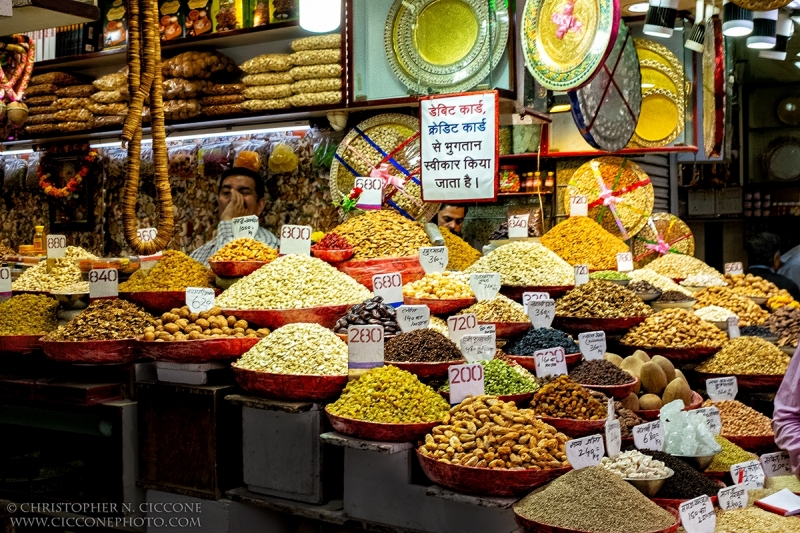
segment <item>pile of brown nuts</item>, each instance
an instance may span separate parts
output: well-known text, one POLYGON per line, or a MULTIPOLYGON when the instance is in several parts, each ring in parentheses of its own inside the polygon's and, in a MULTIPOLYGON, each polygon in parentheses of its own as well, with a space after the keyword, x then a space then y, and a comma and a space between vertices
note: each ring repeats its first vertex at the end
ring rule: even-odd
POLYGON ((584 318, 615 318, 648 316, 652 314, 652 308, 646 304, 631 291, 611 282, 599 280, 592 280, 587 283, 576 288, 556 302, 556 316, 584 318))
POLYGON ((160 319, 155 320, 155 326, 150 326, 145 329, 144 340, 149 341, 164 342, 190 340, 197 340, 221 337, 234 337, 238 338, 249 337, 262 338, 270 332, 265 328, 255 330, 250 328, 247 321, 238 319, 234 316, 225 316, 218 307, 199 313, 191 313, 186 305, 179 309, 173 309, 169 312, 163 314, 160 319))
POLYGON ((714 325, 704 321, 689 311, 682 309, 669 309, 657 313, 649 317, 642 323, 634 327, 622 338, 621 343, 629 346, 663 348, 714 347, 719 347, 726 341, 727 335, 714 325))
POLYGON ((401 332, 397 320, 397 313, 394 308, 385 304, 381 296, 375 296, 367 300, 350 308, 346 315, 340 318, 334 327, 334 332, 338 334, 347 334, 349 326, 354 325, 383 325, 384 329, 384 335, 396 335, 401 332))
POLYGON ((108 300, 104 299, 94 301, 73 320, 47 335, 46 339, 53 341, 85 341, 127 339, 133 339, 143 336, 146 328, 156 325, 154 318, 135 304, 119 299, 108 300))

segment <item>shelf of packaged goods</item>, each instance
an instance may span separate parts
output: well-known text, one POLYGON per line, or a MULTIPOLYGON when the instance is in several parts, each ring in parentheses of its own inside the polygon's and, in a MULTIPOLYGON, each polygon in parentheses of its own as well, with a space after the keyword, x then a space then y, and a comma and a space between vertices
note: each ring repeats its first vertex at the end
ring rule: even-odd
POLYGON ((564 158, 593 157, 620 155, 627 155, 632 156, 650 154, 660 154, 686 152, 698 152, 697 146, 667 146, 669 147, 647 148, 628 148, 615 152, 592 151, 574 152, 555 152, 531 153, 500 155, 501 162, 508 161, 523 160, 541 158, 541 159, 564 158))
POLYGON ((518 197, 529 196, 548 195, 553 194, 553 191, 545 191, 537 192, 509 192, 505 193, 501 192, 498 192, 498 197, 518 197))
POLYGON ((24 33, 51 28, 95 21, 100 18, 100 9, 91 3, 81 2, 74 0, 14 0, 12 4, 13 16, 0 18, 0 35, 6 35, 14 33, 24 33))

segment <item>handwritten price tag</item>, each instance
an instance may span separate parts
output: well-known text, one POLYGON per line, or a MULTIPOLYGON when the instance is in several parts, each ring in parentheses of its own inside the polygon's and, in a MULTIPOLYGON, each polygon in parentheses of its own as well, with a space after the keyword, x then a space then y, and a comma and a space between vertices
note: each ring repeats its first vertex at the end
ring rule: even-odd
POLYGON ((713 407, 700 408, 694 411, 697 413, 702 414, 705 418, 705 420, 709 428, 714 435, 719 435, 721 431, 721 416, 718 408, 711 406, 713 407))
POLYGON ((426 305, 415 305, 411 306, 404 305, 397 307, 397 318, 401 331, 405 333, 418 329, 425 329, 429 327, 430 321, 430 308, 426 305))
POLYGON ((609 457, 615 457, 620 453, 621 447, 621 429, 619 420, 614 419, 612 420, 607 420, 605 425, 606 447, 607 453, 609 457))
POLYGON ((11 269, 8 267, 2 267, 0 270, 0 299, 6 299, 12 297, 12 284, 11 269))
POLYGON ((735 399, 738 392, 738 385, 737 378, 733 376, 728 377, 707 379, 706 384, 707 393, 710 399, 714 402, 724 400, 731 400, 735 399))
POLYGON ((778 476, 791 475, 792 473, 790 457, 787 451, 780 451, 778 452, 765 454, 760 457, 760 461, 763 470, 766 477, 774 477, 778 476))
POLYGON ((534 301, 546 300, 551 299, 549 293, 545 292, 524 292, 522 298, 522 302, 523 306, 527 306, 530 303, 534 301))
POLYGON ((384 181, 379 177, 355 177, 355 187, 361 188, 362 192, 357 202, 356 207, 363 210, 380 210, 383 202, 383 191, 384 181))
POLYGON ((565 357, 565 353, 563 347, 557 347, 534 352, 535 371, 538 378, 543 378, 549 376, 557 376, 568 373, 565 357))
POLYGON ((588 265, 575 265, 574 269, 575 283, 575 287, 588 283, 589 279, 589 269, 588 265))
POLYGON ((386 304, 396 307, 402 304, 403 300, 402 287, 402 277, 400 273, 396 272, 387 274, 376 274, 372 276, 373 292, 376 296, 381 296, 386 304))
POLYGON ((591 332, 580 333, 578 336, 580 351, 586 360, 602 360, 606 352, 606 337, 604 331, 597 331, 591 332))
POLYGON ((740 337, 741 333, 740 334, 739 321, 738 316, 735 316, 727 318, 728 334, 731 339, 735 338, 740 337))
POLYGON ((446 268, 449 260, 448 249, 444 246, 434 246, 432 247, 422 247, 418 250, 420 251, 419 260, 421 265, 426 274, 437 272, 443 272, 446 268))
POLYGON ((704 495, 680 504, 679 511, 683 526, 687 533, 714 533, 716 525, 716 516, 714 511, 713 504, 709 496, 704 495))
POLYGON ((632 254, 629 252, 625 252, 623 253, 619 253, 616 255, 617 261, 617 270, 620 272, 628 272, 634 270, 632 254))
POLYGON ((489 300, 494 299, 499 291, 501 286, 499 273, 482 273, 478 274, 471 274, 469 278, 470 286, 478 300, 489 300))
POLYGON ((555 302, 551 299, 546 300, 531 301, 526 307, 527 313, 532 324, 535 329, 545 328, 549 328, 554 320, 555 312, 555 302))
POLYGON ((199 313, 210 310, 215 304, 215 293, 213 288, 206 288, 188 287, 185 292, 185 302, 189 309, 190 313, 199 313))
POLYGON ((730 471, 734 484, 742 484, 751 489, 759 489, 764 487, 765 473, 758 458, 753 460, 736 464, 730 467, 730 471))
POLYGON ((598 434, 571 440, 566 442, 566 454, 570 463, 575 470, 598 465, 605 454, 605 449, 602 436, 598 434))
POLYGON ((244 238, 254 238, 259 228, 259 222, 258 217, 254 215, 239 217, 231 219, 233 239, 244 238))
POLYGON ((449 317, 447 320, 449 331, 449 337, 452 342, 459 344, 462 336, 469 334, 475 334, 479 333, 476 314, 463 314, 449 317))
POLYGON ((634 444, 639 449, 644 449, 658 451, 662 451, 664 439, 664 431, 663 426, 660 420, 656 420, 644 424, 638 425, 633 427, 634 444))
POLYGON ((494 334, 466 334, 461 337, 459 343, 462 354, 467 361, 471 363, 493 359, 496 351, 496 339, 494 334))
POLYGON ((46 237, 47 259, 58 259, 64 257, 67 246, 66 236, 62 235, 49 235, 46 237))
POLYGON ((137 235, 141 242, 151 242, 156 239, 157 233, 157 228, 143 228, 137 230, 137 235))
POLYGON ((584 217, 588 216, 588 200, 587 196, 583 195, 571 195, 570 198, 570 217, 575 217, 580 216, 584 217))
POLYGON ((736 276, 744 274, 743 265, 741 262, 734 262, 732 263, 725 263, 724 267, 724 271, 726 275, 736 276))
POLYGON ((478 328, 479 333, 484 334, 488 334, 495 335, 495 340, 496 338, 496 328, 494 324, 480 324, 479 323, 478 328))
POLYGON ((312 228, 310 226, 290 225, 282 225, 280 233, 280 255, 294 254, 303 255, 310 255, 311 239, 312 228))
POLYGON ((748 502, 748 491, 746 486, 736 484, 732 486, 720 489, 718 493, 718 500, 720 508, 725 511, 736 509, 741 509, 745 508, 748 502))
POLYGON ((528 238, 528 230, 529 214, 508 215, 508 235, 509 239, 518 238, 528 238))
POLYGON ((448 375, 450 386, 450 403, 455 405, 459 403, 469 396, 478 396, 484 394, 484 367, 480 363, 453 365, 448 368, 448 375))
POLYGON ((94 269, 90 271, 88 275, 89 283, 89 295, 91 300, 98 299, 118 298, 118 280, 119 276, 117 270, 112 268, 105 269, 94 269))
POLYGON ((369 369, 383 366, 384 362, 384 334, 382 325, 353 325, 348 328, 348 368, 353 369, 369 369))

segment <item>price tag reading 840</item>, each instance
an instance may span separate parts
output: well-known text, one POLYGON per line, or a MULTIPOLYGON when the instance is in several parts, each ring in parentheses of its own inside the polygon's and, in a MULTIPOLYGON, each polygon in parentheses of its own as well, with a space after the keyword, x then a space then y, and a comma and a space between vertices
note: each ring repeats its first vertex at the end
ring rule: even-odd
POLYGON ((448 368, 448 376, 450 387, 450 403, 454 405, 459 403, 469 396, 478 396, 484 394, 484 367, 479 363, 471 364, 453 365, 448 368))
POLYGON ((778 476, 791 475, 792 473, 790 457, 787 451, 781 451, 777 452, 764 454, 760 458, 762 468, 766 477, 774 477, 778 476))
POLYGON ((679 509, 682 524, 687 533, 714 533, 716 525, 716 515, 714 511, 713 503, 707 494, 680 504, 679 509))
POLYGON ((397 320, 401 330, 404 333, 419 329, 425 329, 429 327, 430 321, 430 308, 426 305, 402 305, 397 308, 397 320))
POLYGON ((363 189, 359 197, 356 206, 356 208, 364 210, 380 210, 382 206, 384 181, 379 177, 356 177, 354 187, 363 189))
POLYGON ((555 302, 551 299, 546 300, 531 301, 526 307, 526 310, 533 327, 536 329, 545 328, 549 328, 554 320, 555 312, 555 302))
POLYGON ((475 314, 463 314, 451 316, 447 320, 450 340, 460 346, 460 340, 464 335, 471 334, 475 334, 479 333, 477 318, 475 314))
POLYGON ((382 325, 353 325, 348 328, 348 367, 351 369, 369 369, 383 366, 384 362, 384 333, 382 325))
POLYGON ((551 299, 549 293, 545 292, 524 292, 522 298, 522 305, 527 306, 530 302, 542 300, 546 300, 551 299))
POLYGON ((735 399, 738 392, 738 382, 735 376, 707 379, 706 384, 707 393, 712 402, 735 399))
POLYGON ((254 215, 239 217, 231 219, 233 239, 244 238, 254 239, 259 227, 259 222, 258 217, 254 215))
POLYGON ((508 215, 508 235, 509 239, 520 238, 528 238, 528 230, 529 214, 524 214, 508 215))
POLYGON ((710 430, 714 435, 719 435, 721 432, 721 417, 718 407, 708 407, 696 409, 695 412, 703 415, 710 430))
POLYGON ((89 281, 89 296, 91 300, 98 299, 109 299, 118 297, 118 270, 111 268, 105 269, 94 269, 90 271, 88 275, 89 281))
POLYGON ((496 351, 496 334, 482 333, 477 334, 467 334, 462 336, 459 342, 461 353, 468 362, 473 363, 485 360, 493 359, 496 351))
POLYGON ((740 262, 735 262, 731 263, 725 263, 724 267, 724 271, 726 275, 736 276, 744 274, 743 268, 743 264, 740 262))
POLYGON ((137 235, 141 242, 151 242, 156 239, 157 233, 157 228, 142 228, 137 230, 137 235))
POLYGON ((604 331, 597 331, 593 332, 586 332, 578 334, 579 345, 580 351, 586 360, 602 360, 606 352, 606 337, 604 331))
POLYGON ((724 511, 736 509, 741 509, 745 508, 748 502, 748 492, 747 487, 738 484, 720 489, 718 493, 718 500, 720 508, 724 511))
POLYGON ((731 339, 740 337, 741 335, 738 316, 727 317, 728 335, 731 339))
POLYGON ((736 464, 730 467, 730 471, 734 484, 743 484, 751 489, 759 489, 764 487, 765 477, 765 473, 758 458, 753 460, 736 464))
POLYGON ((376 274, 372 276, 373 290, 374 295, 382 297, 386 305, 390 305, 394 307, 398 307, 403 303, 402 282, 402 275, 398 272, 385 274, 376 274))
POLYGON ((633 431, 634 443, 637 448, 658 451, 662 451, 664 439, 664 431, 663 426, 660 420, 656 420, 647 423, 638 425, 633 427, 633 431))
POLYGON ((499 273, 481 273, 477 274, 471 274, 469 277, 470 286, 478 301, 494 299, 499 291, 501 286, 499 273))
POLYGON ((49 259, 58 259, 64 257, 67 246, 66 236, 62 235, 47 235, 46 239, 47 257, 49 259))
POLYGON ((312 228, 310 226, 290 225, 286 224, 281 227, 280 236, 280 255, 294 254, 303 255, 310 255, 311 239, 312 228))
POLYGON ((620 272, 629 272, 634 270, 633 259, 631 252, 624 252, 616 254, 617 262, 617 270, 620 272))
POLYGON ((215 293, 213 288, 206 288, 190 287, 186 289, 185 296, 185 302, 189 309, 190 313, 200 313, 212 309, 215 304, 215 293))
POLYGON ((419 250, 419 260, 422 267, 426 274, 438 272, 442 272, 446 269, 449 259, 448 250, 446 246, 434 246, 430 247, 421 247, 419 250))
POLYGON ((619 420, 615 419, 610 419, 606 421, 605 428, 606 446, 607 454, 610 458, 619 455, 621 448, 621 429, 619 420))
POLYGON ((12 297, 12 284, 11 269, 8 267, 2 267, 0 270, 0 299, 6 299, 12 297))
POLYGON ((605 449, 602 436, 598 434, 567 441, 565 446, 567 458, 574 470, 599 465, 605 453, 605 449))
POLYGON ((563 347, 556 347, 534 352, 534 358, 536 377, 543 378, 549 376, 555 377, 561 375, 566 375, 568 372, 565 357, 565 353, 563 347))
POLYGON ((588 216, 588 200, 587 196, 583 195, 570 195, 570 217, 575 217, 580 216, 584 217, 588 216))
POLYGON ((580 286, 589 282, 589 269, 588 265, 575 265, 574 269, 575 287, 580 286))

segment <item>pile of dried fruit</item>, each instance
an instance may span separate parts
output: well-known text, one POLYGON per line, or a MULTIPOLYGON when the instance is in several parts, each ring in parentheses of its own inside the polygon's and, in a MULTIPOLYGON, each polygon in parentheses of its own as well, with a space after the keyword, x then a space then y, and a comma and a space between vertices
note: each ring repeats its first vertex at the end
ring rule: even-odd
POLYGON ((673 279, 684 279, 690 276, 700 274, 722 278, 722 274, 702 261, 691 256, 687 255, 670 253, 670 254, 663 255, 647 265, 647 268, 663 276, 673 279))
POLYGON ((759 325, 765 322, 769 316, 768 312, 762 309, 748 298, 735 293, 727 287, 709 287, 694 294, 696 302, 693 308, 698 309, 708 306, 713 305, 725 308, 736 314, 739 318, 739 326, 759 325))
POLYGON ((661 291, 668 291, 673 290, 682 292, 690 297, 693 293, 687 289, 679 285, 669 278, 656 273, 648 268, 643 268, 627 273, 633 282, 645 281, 656 287, 661 291))
POLYGON ((592 360, 582 362, 569 373, 570 378, 576 382, 585 385, 620 385, 633 382, 635 378, 629 373, 617 367, 609 361, 605 360, 592 360))
POLYGON ((649 317, 642 323, 634 327, 622 338, 621 343, 630 346, 660 348, 718 347, 726 341, 727 335, 713 324, 706 322, 687 310, 681 309, 668 309, 657 313, 649 317))
POLYGON ((377 211, 368 211, 352 218, 335 228, 333 232, 345 238, 355 249, 353 259, 371 259, 375 258, 413 256, 418 255, 420 246, 430 246, 430 241, 421 226, 413 222, 392 210, 381 210, 377 211))
POLYGON ((573 267, 541 244, 533 242, 515 242, 499 247, 481 258, 466 270, 466 274, 500 272, 502 285, 539 287, 568 286, 574 284, 574 271, 573 267))
POLYGON ((736 293, 745 296, 759 298, 769 298, 778 295, 780 291, 776 285, 760 277, 749 273, 745 275, 735 275, 726 274, 724 278, 731 290, 736 293))
POLYGON ((299 375, 342 375, 348 373, 348 349, 346 344, 328 329, 316 324, 298 323, 284 326, 269 334, 234 363, 236 367, 258 372, 299 375))
POLYGON ((439 227, 440 232, 445 242, 448 252, 448 261, 447 270, 453 270, 460 271, 464 270, 473 264, 481 258, 482 254, 458 236, 454 234, 446 227, 439 227))
POLYGON ((700 274, 693 274, 687 277, 683 281, 679 282, 681 286, 690 287, 699 287, 703 288, 711 286, 727 286, 727 282, 719 277, 718 274, 708 274, 702 273, 700 274))
POLYGON ((463 362, 464 359, 458 347, 451 341, 438 332, 431 329, 418 329, 406 333, 402 333, 388 340, 385 344, 385 361, 390 362, 463 362))
POLYGON ((652 314, 652 308, 646 304, 631 291, 611 282, 599 280, 593 280, 574 289, 556 302, 556 316, 583 318, 615 318, 648 316, 652 314))
POLYGON ((345 238, 334 232, 329 232, 318 242, 312 245, 312 251, 339 250, 353 250, 353 247, 345 238))
POLYGON ((710 400, 706 400, 702 407, 709 407, 713 406, 719 408, 722 425, 721 435, 726 436, 773 436, 772 420, 763 414, 737 400, 725 400, 714 402, 710 400))
POLYGON ((529 322, 529 318, 522 305, 498 293, 494 299, 479 301, 467 308, 460 311, 458 314, 475 314, 478 322, 529 322))
POLYGON ((604 420, 607 416, 607 406, 595 399, 588 390, 564 375, 562 375, 542 386, 536 393, 532 400, 531 404, 537 415, 546 417, 575 419, 580 420, 604 420))
POLYGON ((596 222, 587 217, 571 217, 558 224, 541 237, 541 243, 567 262, 572 265, 587 264, 591 270, 606 270, 617 269, 616 254, 630 251, 628 247, 624 242, 607 231, 596 222))
POLYGON ((768 299, 766 303, 767 307, 772 311, 776 310, 783 307, 796 308, 800 308, 800 302, 795 301, 792 296, 783 290, 781 290, 781 293, 768 299))
POLYGON ((65 251, 64 259, 55 259, 48 273, 48 261, 41 261, 34 266, 24 271, 12 284, 12 290, 17 291, 53 291, 82 281, 82 275, 77 261, 81 259, 97 259, 97 257, 79 247, 69 246, 65 251))
POLYGON ((798 343, 798 337, 800 334, 800 309, 788 306, 784 306, 773 313, 762 325, 768 328, 780 337, 777 345, 781 346, 796 347, 798 343))
POLYGON ((504 351, 510 354, 524 356, 533 356, 536 351, 558 347, 562 347, 566 354, 574 354, 579 352, 579 346, 572 336, 560 330, 553 328, 530 328, 522 337, 511 342, 504 347, 504 351))
POLYGON ((697 367, 696 371, 721 374, 735 374, 780 375, 785 374, 791 357, 784 353, 774 345, 758 337, 738 337, 727 341, 715 355, 697 367))
POLYGON ((58 302, 52 298, 42 295, 23 294, 14 296, 0 303, 0 335, 43 335, 57 328, 57 319, 58 302))
POLYGON ((188 287, 212 287, 216 276, 201 263, 179 251, 171 250, 165 250, 155 266, 148 270, 140 269, 133 274, 128 281, 119 284, 119 292, 183 291, 188 287))
MULTIPOLYGON (((708 322, 725 322, 728 318, 737 316, 733 312, 725 308, 713 305, 710 305, 694 310, 694 314, 701 319, 708 322)), ((753 327, 752 325, 747 327, 753 327)))
POLYGON ((209 259, 210 262, 232 261, 271 261, 278 257, 278 251, 254 239, 248 238, 238 238, 226 244, 213 255, 209 259))
POLYGON ((404 297, 426 299, 465 299, 474 298, 474 294, 470 286, 468 276, 459 272, 449 271, 435 272, 427 274, 422 278, 407 284, 403 286, 403 293, 404 297))
POLYGON ((146 329, 155 324, 154 318, 135 304, 119 299, 111 300, 95 300, 73 320, 47 335, 45 339, 53 341, 84 341, 126 339, 138 338, 144 335, 146 329))
POLYGON ((149 341, 164 342, 190 340, 197 340, 222 337, 234 337, 239 338, 248 337, 261 338, 269 334, 269 330, 265 328, 255 330, 250 327, 247 321, 239 319, 232 315, 224 315, 219 307, 198 313, 191 313, 187 305, 165 313, 155 321, 155 325, 145 329, 144 340, 149 341))
POLYGON ((339 319, 334 327, 334 332, 340 334, 347 334, 349 326, 356 325, 383 325, 384 329, 384 335, 396 335, 401 331, 397 321, 397 313, 396 309, 385 304, 381 296, 375 296, 350 308, 347 313, 339 319))
POLYGON ((621 453, 613 458, 609 457, 603 457, 600 464, 609 471, 627 479, 654 479, 667 477, 671 473, 663 462, 656 460, 649 456, 644 454, 637 450, 632 450, 621 453))

